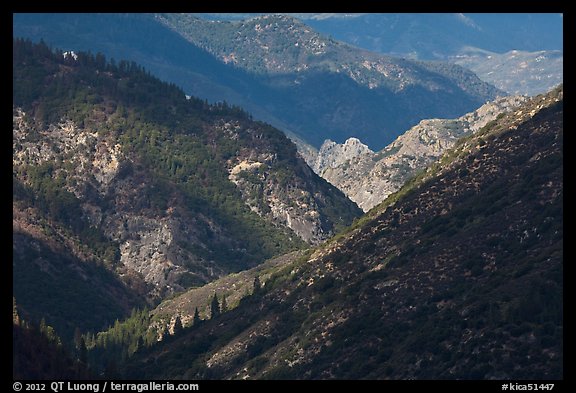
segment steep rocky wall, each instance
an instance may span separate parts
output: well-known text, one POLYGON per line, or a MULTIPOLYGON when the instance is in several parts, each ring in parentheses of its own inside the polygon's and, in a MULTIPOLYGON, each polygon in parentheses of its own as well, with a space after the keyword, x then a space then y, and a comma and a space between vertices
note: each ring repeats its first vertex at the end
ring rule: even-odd
POLYGON ((313 169, 320 175, 340 189, 366 212, 381 202, 389 195, 398 190, 409 178, 435 161, 460 138, 476 132, 501 114, 512 110, 525 101, 527 97, 519 96, 503 97, 485 104, 475 111, 456 119, 434 119, 424 120, 406 132, 380 152, 373 152, 356 138, 351 138, 341 145, 327 140, 320 150, 313 169))

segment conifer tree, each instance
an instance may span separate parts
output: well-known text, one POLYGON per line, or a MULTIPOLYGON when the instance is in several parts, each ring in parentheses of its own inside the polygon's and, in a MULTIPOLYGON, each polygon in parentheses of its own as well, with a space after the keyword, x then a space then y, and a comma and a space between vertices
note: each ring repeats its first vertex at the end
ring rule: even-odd
POLYGON ((81 331, 79 327, 76 327, 74 331, 74 342, 76 349, 80 349, 81 345, 81 342, 85 342, 82 335, 81 331))
POLYGON ((178 315, 176 315, 174 323, 173 331, 173 335, 177 335, 179 333, 183 330, 183 327, 180 316, 178 315))
POLYGON ((136 347, 134 352, 137 352, 142 349, 145 345, 145 344, 144 340, 142 336, 139 336, 137 341, 136 343, 136 347))
POLYGON ((85 342, 84 337, 80 336, 78 350, 79 348, 79 359, 81 363, 86 364, 87 364, 87 348, 85 342))
POLYGON ((212 319, 219 315, 220 313, 220 307, 217 295, 215 292, 211 302, 211 314, 210 318, 212 319))
POLYGON ((223 313, 227 311, 228 311, 227 301, 226 299, 226 295, 223 295, 221 305, 221 312, 223 313))
POLYGON ((194 312, 193 321, 193 326, 197 326, 201 321, 199 314, 198 308, 196 307, 194 312))
POLYGON ((260 280, 258 276, 256 276, 254 280, 253 287, 253 293, 254 295, 260 292, 261 290, 261 284, 260 280))

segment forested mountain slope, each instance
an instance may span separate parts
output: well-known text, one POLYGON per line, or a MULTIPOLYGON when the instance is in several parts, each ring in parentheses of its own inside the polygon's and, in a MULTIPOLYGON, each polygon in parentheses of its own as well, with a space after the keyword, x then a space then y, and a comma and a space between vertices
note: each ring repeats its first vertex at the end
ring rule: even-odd
POLYGON ((385 201, 345 233, 295 261, 288 263, 264 283, 261 291, 246 298, 239 306, 214 318, 178 332, 172 339, 142 351, 127 364, 123 371, 130 378, 210 378, 331 379, 336 378, 405 379, 563 379, 563 91, 559 89, 545 96, 538 96, 473 135, 460 141, 440 162, 385 201))
POLYGON ((177 84, 189 95, 205 98, 212 102, 225 100, 246 110, 257 119, 265 121, 286 132, 293 138, 318 147, 328 138, 341 142, 352 136, 358 137, 374 149, 381 149, 401 133, 423 119, 437 117, 451 118, 460 116, 503 93, 478 79, 473 73, 454 65, 417 62, 368 52, 333 40, 316 32, 296 19, 285 16, 267 16, 234 24, 208 22, 186 14, 13 14, 14 36, 31 38, 36 41, 42 39, 50 45, 67 50, 101 52, 107 57, 136 61, 161 79, 177 84))
POLYGON ((23 40, 15 40, 13 54, 13 207, 14 293, 20 307, 37 321, 43 316, 59 331, 69 333, 76 327, 99 330, 146 300, 153 303, 170 294, 257 265, 269 258, 325 240, 362 212, 337 189, 313 173, 296 152, 296 147, 279 131, 266 124, 254 121, 241 109, 224 104, 212 105, 195 98, 187 98, 181 89, 158 80, 133 62, 108 63, 102 54, 65 53, 23 40))

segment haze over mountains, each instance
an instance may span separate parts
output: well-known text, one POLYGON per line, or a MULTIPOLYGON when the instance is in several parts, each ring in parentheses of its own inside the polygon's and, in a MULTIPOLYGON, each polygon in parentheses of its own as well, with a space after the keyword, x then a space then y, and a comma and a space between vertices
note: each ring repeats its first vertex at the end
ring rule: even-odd
POLYGON ((378 52, 400 55, 412 54, 414 58, 443 60, 448 55, 455 55, 464 47, 474 47, 500 53, 516 50, 530 51, 563 49, 563 27, 561 14, 547 13, 534 14, 526 13, 513 14, 509 13, 438 13, 432 14, 418 13, 403 13, 389 14, 376 13, 372 14, 354 14, 347 16, 336 14, 318 17, 313 14, 301 14, 300 17, 306 18, 306 22, 322 33, 328 33, 337 39, 378 52))
POLYGON ((459 379, 546 380, 563 378, 563 85, 548 90, 546 84, 563 80, 558 15, 508 15, 495 15, 335 14, 250 15, 219 14, 13 14, 13 379, 459 379), (452 61, 457 58, 512 88, 550 91, 537 96, 508 95, 452 61), (359 48, 362 41, 393 48, 400 57, 359 48), (335 39, 337 33, 358 41, 352 45, 335 39))
POLYGON ((530 52, 514 50, 500 54, 473 48, 466 48, 450 60, 455 63, 471 69, 485 81, 493 84, 499 88, 512 94, 534 95, 545 92, 563 82, 563 52, 559 50, 546 50, 530 52))
POLYGON ((344 17, 337 15, 318 16, 302 14, 310 26, 339 40, 376 52, 424 60, 442 60, 461 65, 473 71, 483 80, 511 94, 522 94, 533 95, 546 92, 561 83, 563 78, 563 15, 558 13, 538 14, 515 14, 505 13, 455 14, 363 14, 344 17))
POLYGON ((320 35, 298 20, 287 16, 266 16, 235 24, 229 22, 213 23, 184 14, 154 15, 133 15, 55 14, 51 15, 15 14, 14 19, 14 35, 47 42, 65 50, 88 50, 102 53, 110 58, 134 60, 161 78, 183 87, 186 94, 242 106, 256 118, 267 122, 317 148, 328 138, 341 142, 352 136, 358 137, 374 149, 381 149, 403 132, 423 119, 437 117, 454 118, 475 109, 485 102, 503 93, 478 79, 473 73, 455 65, 416 62, 363 51, 320 35))
MULTIPOLYGON (((447 61, 464 66, 475 72, 481 79, 511 94, 525 94, 532 95, 546 92, 563 81, 563 52, 562 14, 509 14, 504 13, 462 14, 457 13, 413 14, 409 13, 397 14, 373 13, 369 14, 292 14, 319 32, 361 48, 375 52, 413 59, 447 61)), ((246 19, 258 14, 198 14, 205 19, 228 20, 246 19)))

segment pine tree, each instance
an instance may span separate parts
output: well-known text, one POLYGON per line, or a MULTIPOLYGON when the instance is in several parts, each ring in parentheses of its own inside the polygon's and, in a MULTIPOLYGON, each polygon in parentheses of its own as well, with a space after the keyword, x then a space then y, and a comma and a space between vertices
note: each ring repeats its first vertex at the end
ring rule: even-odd
POLYGON ((178 315, 176 315, 173 328, 173 335, 177 335, 179 333, 183 330, 183 327, 180 316, 178 315))
POLYGON ((193 321, 193 326, 197 326, 201 321, 199 314, 198 308, 196 307, 194 312, 193 321))
POLYGON ((145 344, 144 340, 142 336, 139 336, 137 341, 136 343, 136 347, 134 352, 138 352, 138 351, 143 349, 145 345, 145 344))
POLYGON ((42 334, 46 335, 46 331, 47 331, 45 318, 43 317, 40 322, 39 327, 39 329, 42 334))
POLYGON ((93 332, 90 332, 86 334, 85 339, 86 346, 90 348, 94 347, 96 344, 96 340, 93 332))
POLYGON ((215 292, 211 302, 211 319, 213 319, 220 314, 220 307, 217 295, 215 292))
POLYGON ((253 287, 253 295, 258 294, 261 290, 261 284, 260 280, 258 276, 256 276, 254 280, 253 287))
POLYGON ((79 350, 79 359, 81 363, 86 364, 87 364, 87 350, 84 338, 81 335, 78 348, 79 350))
POLYGON ((53 327, 49 325, 47 325, 44 316, 41 320, 40 324, 39 329, 42 335, 44 335, 48 340, 49 341, 57 345, 57 346, 61 346, 62 344, 60 337, 57 335, 53 327))
POLYGON ((227 301, 226 299, 226 295, 223 295, 221 305, 221 312, 223 313, 227 311, 228 311, 227 301))

